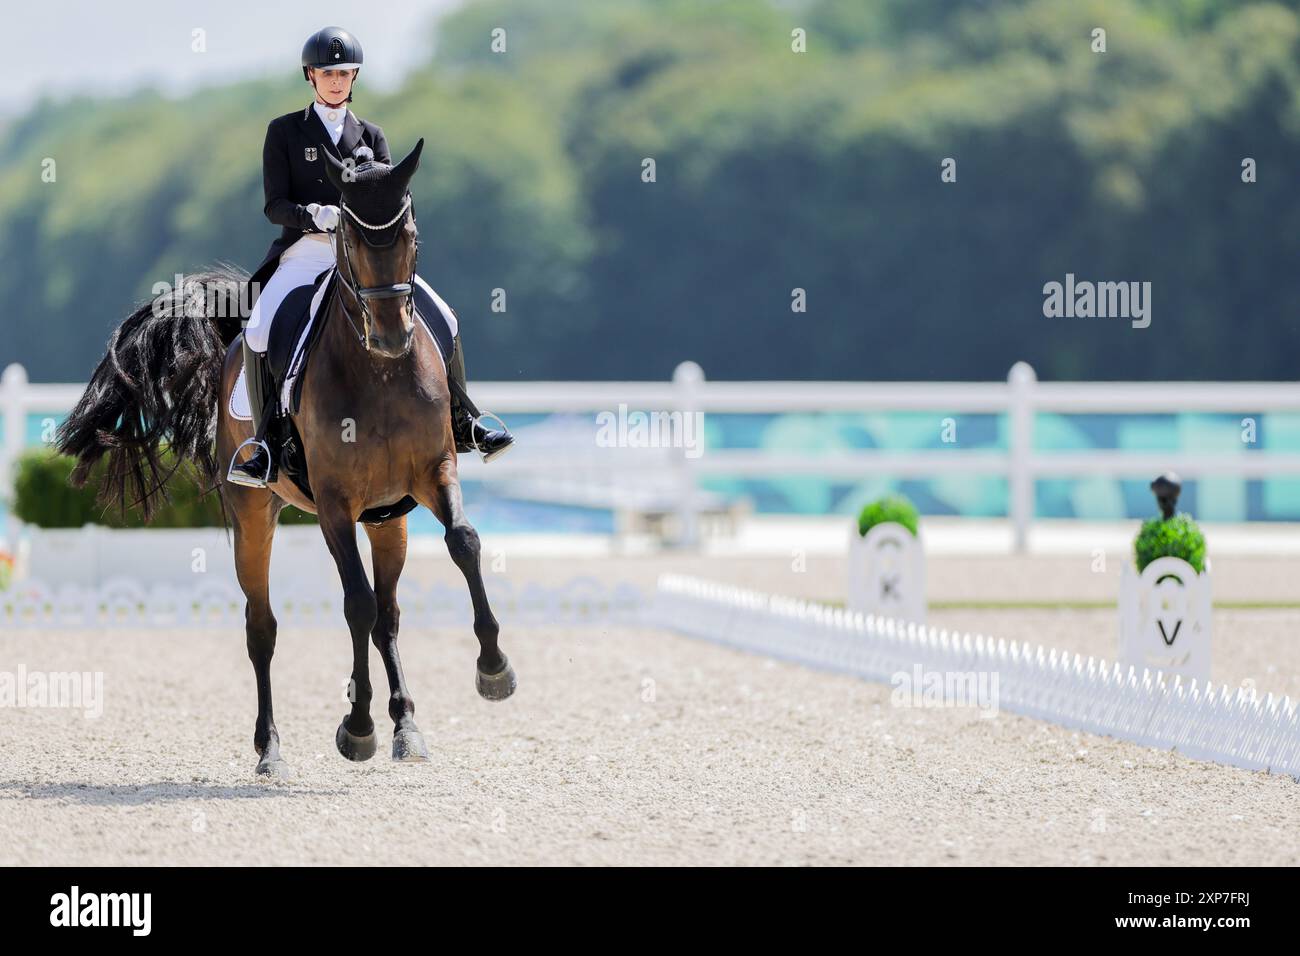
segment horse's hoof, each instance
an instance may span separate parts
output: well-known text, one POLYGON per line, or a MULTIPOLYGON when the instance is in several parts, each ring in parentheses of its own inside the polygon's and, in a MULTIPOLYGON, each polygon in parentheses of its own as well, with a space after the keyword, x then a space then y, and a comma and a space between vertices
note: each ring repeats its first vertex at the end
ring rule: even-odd
POLYGON ((406 729, 395 732, 391 751, 393 760, 399 762, 427 762, 430 758, 424 738, 418 730, 406 729))
POLYGON ((517 687, 516 675, 506 658, 502 655, 504 666, 498 673, 490 675, 476 669, 476 688, 482 698, 492 701, 501 701, 510 697, 515 691, 517 687))
POLYGON ((351 761, 362 762, 370 759, 377 752, 377 740, 374 731, 364 737, 358 737, 350 733, 345 727, 346 718, 339 726, 336 735, 336 745, 341 755, 351 761))
POLYGON ((289 766, 284 760, 277 757, 269 760, 265 758, 261 759, 257 765, 256 770, 256 775, 272 779, 284 780, 289 777, 289 766))

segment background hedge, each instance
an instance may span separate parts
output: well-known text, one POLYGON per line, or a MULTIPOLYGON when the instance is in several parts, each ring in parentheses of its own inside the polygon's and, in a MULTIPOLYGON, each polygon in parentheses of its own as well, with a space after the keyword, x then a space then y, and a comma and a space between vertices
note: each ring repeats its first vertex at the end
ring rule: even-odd
MULTIPOLYGON (((101 459, 82 488, 72 488, 68 480, 75 465, 73 458, 43 448, 26 452, 17 463, 13 511, 20 520, 44 528, 77 528, 91 523, 113 528, 147 527, 138 509, 127 507, 124 513, 119 503, 97 501, 107 463, 101 459)), ((220 500, 215 489, 205 494, 192 467, 186 464, 166 483, 166 491, 169 501, 160 508, 148 526, 158 528, 219 527, 223 524, 220 500)), ((316 517, 289 506, 283 509, 279 519, 281 524, 315 524, 316 517)), ((164 466, 170 470, 175 463, 170 453, 164 453, 164 466)))

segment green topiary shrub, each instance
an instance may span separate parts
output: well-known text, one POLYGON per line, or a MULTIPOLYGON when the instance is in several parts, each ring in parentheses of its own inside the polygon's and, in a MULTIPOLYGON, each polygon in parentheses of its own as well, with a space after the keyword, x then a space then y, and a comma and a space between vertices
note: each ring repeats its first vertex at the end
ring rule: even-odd
POLYGON ((18 460, 14 480, 13 512, 21 521, 45 528, 77 528, 96 521, 95 517, 102 508, 94 502, 96 487, 90 482, 83 488, 74 488, 67 482, 76 463, 72 457, 59 455, 45 449, 25 452, 18 460))
POLYGON ((888 522, 894 522, 905 526, 914 537, 918 534, 919 513, 910 500, 901 494, 894 494, 869 503, 863 507, 858 518, 858 527, 860 535, 864 536, 876 525, 888 522))
MULTIPOLYGON (((19 520, 44 528, 78 528, 90 523, 115 528, 174 528, 223 526, 221 506, 216 493, 201 496, 201 488, 193 469, 186 465, 167 483, 168 503, 161 506, 150 523, 146 526, 138 509, 128 508, 124 516, 116 503, 105 505, 96 500, 106 467, 104 459, 99 462, 82 488, 72 488, 68 480, 75 465, 74 458, 43 449, 26 452, 19 460, 16 471, 13 510, 19 520)), ((169 455, 163 458, 165 468, 170 469, 174 463, 169 455)))
MULTIPOLYGON (((106 461, 101 459, 82 488, 73 488, 68 481, 76 461, 46 448, 25 452, 17 462, 13 507, 14 515, 24 522, 44 528, 78 528, 90 523, 112 528, 179 528, 224 526, 218 493, 201 494, 201 485, 193 468, 187 462, 167 483, 168 502, 159 507, 150 523, 146 526, 138 509, 128 508, 124 516, 117 503, 106 505, 96 500, 106 468, 106 461)), ((289 525, 317 524, 316 516, 287 505, 280 513, 278 524, 289 525)), ((163 454, 163 467, 169 471, 175 463, 169 452, 163 454)))
POLYGON ((1149 519, 1143 523, 1135 541, 1135 559, 1139 573, 1157 558, 1168 556, 1180 558, 1188 563, 1199 574, 1204 570, 1205 544, 1203 535, 1196 523, 1188 513, 1178 513, 1167 519, 1160 517, 1149 519))

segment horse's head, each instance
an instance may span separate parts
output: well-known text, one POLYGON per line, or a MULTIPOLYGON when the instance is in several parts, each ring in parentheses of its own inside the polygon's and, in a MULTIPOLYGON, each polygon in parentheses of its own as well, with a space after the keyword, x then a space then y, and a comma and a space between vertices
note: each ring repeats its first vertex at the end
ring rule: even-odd
POLYGON ((415 277, 418 237, 408 184, 417 168, 424 139, 420 140, 410 154, 394 166, 374 161, 367 148, 358 149, 357 164, 345 166, 322 147, 321 151, 328 159, 325 170, 332 183, 341 191, 341 218, 336 231, 337 266, 343 297, 343 306, 355 320, 360 319, 363 341, 368 351, 390 359, 406 355, 411 347, 415 326, 411 293, 415 277))

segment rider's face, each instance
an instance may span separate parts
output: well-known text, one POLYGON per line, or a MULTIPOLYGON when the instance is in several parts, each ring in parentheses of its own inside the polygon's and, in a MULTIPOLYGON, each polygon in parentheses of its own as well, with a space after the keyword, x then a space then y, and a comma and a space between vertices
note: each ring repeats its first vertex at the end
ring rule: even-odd
POLYGON ((357 71, 353 69, 346 70, 309 68, 309 74, 320 97, 334 103, 344 99, 348 96, 357 71))

